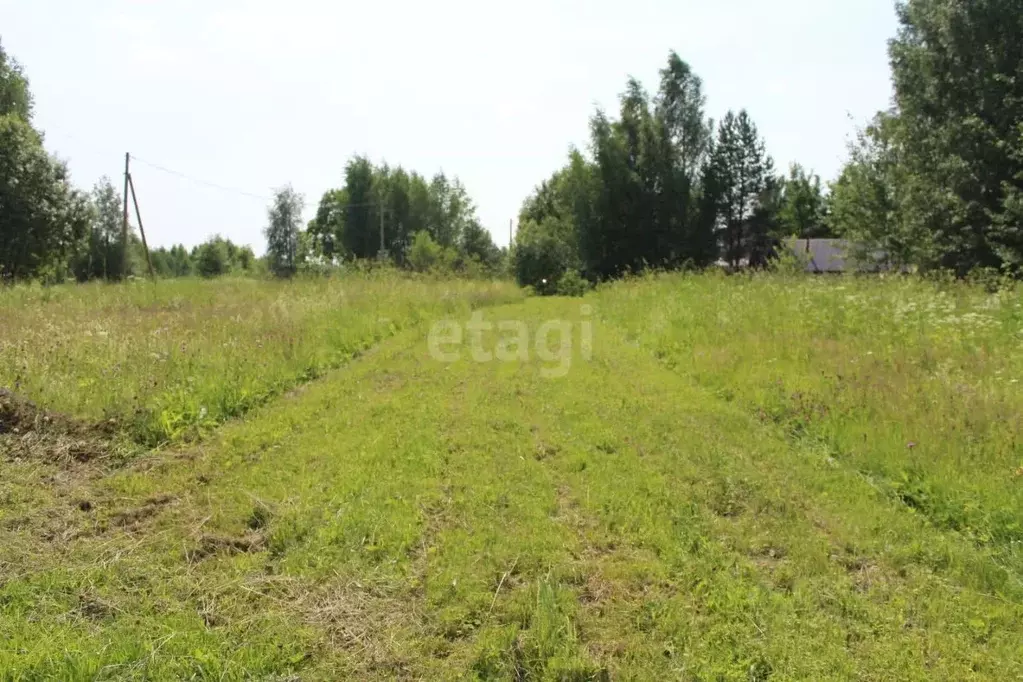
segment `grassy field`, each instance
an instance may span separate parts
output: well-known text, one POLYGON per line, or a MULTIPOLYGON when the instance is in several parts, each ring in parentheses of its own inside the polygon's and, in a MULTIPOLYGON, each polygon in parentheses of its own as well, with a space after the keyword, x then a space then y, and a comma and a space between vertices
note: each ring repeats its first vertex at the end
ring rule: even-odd
POLYGON ((223 280, 214 285, 198 280, 165 281, 156 286, 141 282, 120 286, 100 284, 58 288, 22 288, 0 293, 0 385, 56 410, 93 422, 112 420, 136 442, 151 446, 194 438, 218 424, 347 362, 386 338, 431 316, 459 314, 478 306, 520 300, 523 294, 510 284, 408 279, 385 270, 339 280, 309 279, 286 283, 245 279, 223 280))
MULTIPOLYGON (((215 403, 188 390, 218 391, 218 370, 270 388, 241 418, 192 432, 194 438, 127 458, 76 460, 20 448, 29 427, 0 436, 0 679, 173 679, 788 680, 1023 679, 1023 491, 1023 313, 1020 293, 988 294, 976 288, 913 281, 715 277, 652 276, 618 283, 579 299, 525 299, 506 287, 428 282, 194 283, 178 293, 106 288, 0 293, 3 328, 0 385, 26 358, 61 370, 21 380, 19 393, 87 421, 114 415, 138 444, 151 442, 150 418, 130 420, 132 391, 146 382, 154 316, 181 321, 163 333, 206 347, 200 371, 175 362, 163 377, 191 402, 215 403), (493 323, 525 323, 532 345, 515 361, 474 361, 468 336, 453 363, 431 353, 430 324, 445 317, 466 323, 474 307, 493 323), (287 330, 235 350, 231 330, 262 314, 287 330), (78 362, 102 354, 139 358, 109 387, 103 361, 78 362), (542 351, 562 339, 543 331, 553 319, 572 332, 570 351, 559 359, 542 351), (51 354, 42 347, 54 325, 78 340, 51 354), (103 385, 99 393, 60 390, 66 376, 103 385), (82 329, 120 330, 116 343, 74 333, 82 329), (355 341, 347 347, 333 335, 347 318, 355 341), (354 301, 346 314, 319 297, 354 301), (563 377, 549 378, 565 356, 571 363, 563 377), (380 330, 380 317, 405 321, 380 330), (309 358, 328 358, 308 375, 309 358), (212 322, 197 311, 222 311, 212 322), (288 337, 302 351, 289 356, 288 337)), ((507 335, 484 331, 475 346, 493 351, 507 335)), ((55 416, 35 414, 38 428, 71 428, 55 416)))

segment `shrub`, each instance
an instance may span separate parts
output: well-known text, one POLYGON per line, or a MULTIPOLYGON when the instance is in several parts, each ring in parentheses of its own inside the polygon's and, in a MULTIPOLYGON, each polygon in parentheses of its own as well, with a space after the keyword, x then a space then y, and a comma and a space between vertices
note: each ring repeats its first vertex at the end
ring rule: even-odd
POLYGON ((571 269, 564 272, 557 283, 557 293, 562 296, 577 297, 583 296, 589 290, 589 284, 575 269, 571 269))
POLYGON ((419 231, 414 235, 413 242, 409 251, 408 258, 409 263, 413 269, 419 272, 426 272, 434 268, 442 262, 443 248, 435 242, 427 231, 419 231))

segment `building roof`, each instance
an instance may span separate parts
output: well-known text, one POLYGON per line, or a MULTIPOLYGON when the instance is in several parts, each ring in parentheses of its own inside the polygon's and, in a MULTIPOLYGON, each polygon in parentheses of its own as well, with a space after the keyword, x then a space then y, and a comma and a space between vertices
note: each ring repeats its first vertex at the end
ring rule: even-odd
POLYGON ((885 258, 883 252, 874 254, 873 262, 855 262, 852 252, 853 244, 847 240, 839 239, 791 239, 788 243, 791 250, 801 259, 806 260, 806 272, 827 273, 837 273, 849 271, 876 271, 885 269, 883 265, 885 258))

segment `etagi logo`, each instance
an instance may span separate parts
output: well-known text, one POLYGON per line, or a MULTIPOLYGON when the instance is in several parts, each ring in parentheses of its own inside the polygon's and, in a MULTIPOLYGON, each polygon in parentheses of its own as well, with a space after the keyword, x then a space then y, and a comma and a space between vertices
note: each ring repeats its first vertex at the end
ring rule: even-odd
POLYGON ((582 305, 580 309, 580 320, 576 323, 566 320, 548 320, 539 325, 534 332, 526 322, 519 320, 486 321, 481 311, 475 311, 467 323, 451 320, 443 320, 433 324, 428 337, 428 346, 431 358, 440 362, 453 363, 461 360, 467 339, 470 359, 476 363, 501 362, 529 362, 533 355, 543 363, 539 373, 545 378, 562 378, 570 371, 576 351, 585 362, 592 358, 593 338, 592 306, 582 305), (579 345, 575 348, 574 333, 578 323, 579 345))

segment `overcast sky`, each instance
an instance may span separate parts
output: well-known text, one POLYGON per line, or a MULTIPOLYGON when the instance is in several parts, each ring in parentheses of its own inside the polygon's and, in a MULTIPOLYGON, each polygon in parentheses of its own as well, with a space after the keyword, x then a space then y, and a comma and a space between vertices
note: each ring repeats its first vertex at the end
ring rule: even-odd
POLYGON ((103 174, 120 183, 124 152, 184 175, 241 192, 207 186, 138 163, 133 171, 151 245, 196 244, 215 232, 262 252, 266 201, 273 188, 289 183, 305 195, 310 218, 323 191, 340 185, 345 161, 355 153, 429 175, 439 170, 461 178, 477 204, 479 216, 501 245, 508 242, 508 224, 531 189, 563 163, 570 145, 586 146, 588 119, 597 105, 613 111, 629 74, 653 90, 669 50, 675 49, 704 79, 709 115, 719 119, 729 108, 748 108, 780 170, 795 160, 816 170, 828 181, 837 174, 852 132, 891 99, 886 42, 897 30, 892 0, 774 0, 685 0, 469 2, 452 0, 348 3, 323 0, 179 0, 159 3, 118 0, 0 0, 0 40, 25 67, 36 101, 36 125, 45 132, 47 148, 69 162, 75 183, 88 188, 103 174))

